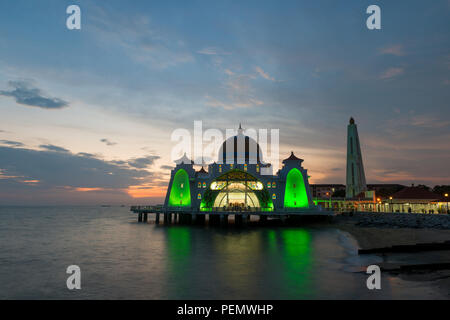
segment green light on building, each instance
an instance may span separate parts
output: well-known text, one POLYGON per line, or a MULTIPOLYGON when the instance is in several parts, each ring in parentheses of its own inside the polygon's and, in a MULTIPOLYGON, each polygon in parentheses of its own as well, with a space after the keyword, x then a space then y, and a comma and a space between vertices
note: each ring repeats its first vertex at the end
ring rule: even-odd
POLYGON ((287 175, 286 184, 284 202, 284 208, 307 208, 309 205, 308 198, 303 177, 301 173, 297 168, 292 168, 287 175))
POLYGON ((169 206, 174 207, 191 207, 191 198, 190 191, 189 178, 187 173, 183 168, 177 171, 174 177, 172 185, 170 192, 169 201, 169 206))

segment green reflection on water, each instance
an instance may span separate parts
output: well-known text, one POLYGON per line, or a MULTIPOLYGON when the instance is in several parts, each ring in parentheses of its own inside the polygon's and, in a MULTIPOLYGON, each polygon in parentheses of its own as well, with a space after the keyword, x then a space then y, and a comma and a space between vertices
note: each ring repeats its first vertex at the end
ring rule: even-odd
POLYGON ((274 229, 244 230, 237 232, 225 232, 214 230, 195 230, 195 237, 190 227, 172 226, 166 229, 167 241, 167 267, 168 285, 167 289, 170 296, 181 298, 198 297, 206 298, 195 288, 199 286, 215 292, 215 288, 210 289, 212 283, 217 287, 227 291, 234 296, 220 296, 220 298, 256 298, 267 297, 285 299, 293 299, 310 298, 314 296, 312 278, 313 266, 311 233, 303 229, 274 229), (210 277, 207 283, 202 281, 206 274, 210 277))
POLYGON ((284 249, 283 253, 284 273, 286 292, 290 298, 310 297, 312 293, 311 290, 311 274, 312 270, 311 266, 312 262, 311 253, 311 239, 310 234, 308 231, 301 229, 288 229, 281 231, 282 244, 284 249))
POLYGON ((167 229, 168 241, 168 245, 169 255, 173 258, 181 258, 189 256, 191 247, 191 238, 190 229, 187 227, 171 227, 167 229))
POLYGON ((191 255, 191 231, 190 227, 172 226, 164 230, 166 231, 167 239, 167 282, 165 288, 168 292, 169 297, 176 297, 180 298, 188 296, 192 285, 190 276, 185 273, 189 268, 192 259, 191 255))

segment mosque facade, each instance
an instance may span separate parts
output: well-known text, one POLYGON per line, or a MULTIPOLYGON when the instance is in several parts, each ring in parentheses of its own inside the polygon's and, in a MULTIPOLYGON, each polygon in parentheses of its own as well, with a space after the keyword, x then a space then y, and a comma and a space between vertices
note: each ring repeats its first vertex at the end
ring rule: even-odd
POLYGON ((207 166, 207 170, 203 167, 199 170, 195 170, 193 161, 185 155, 180 159, 176 161, 176 167, 172 170, 164 205, 167 210, 196 212, 229 211, 256 211, 263 212, 294 211, 298 212, 311 210, 315 207, 311 195, 307 170, 302 166, 303 160, 295 156, 293 151, 289 157, 283 160, 283 166, 276 174, 272 174, 272 164, 263 162, 263 155, 260 147, 255 140, 245 135, 243 130, 240 126, 237 134, 224 142, 219 150, 217 161, 207 166))

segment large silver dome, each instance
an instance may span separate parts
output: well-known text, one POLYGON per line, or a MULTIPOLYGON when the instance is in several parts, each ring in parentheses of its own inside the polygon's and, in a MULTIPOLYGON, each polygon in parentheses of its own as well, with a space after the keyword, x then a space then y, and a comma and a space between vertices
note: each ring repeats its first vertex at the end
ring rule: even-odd
POLYGON ((255 140, 250 137, 243 134, 242 128, 239 128, 237 135, 227 139, 222 145, 220 149, 219 148, 218 161, 219 163, 240 164, 245 164, 243 163, 251 164, 262 163, 263 159, 261 150, 259 144, 255 140))

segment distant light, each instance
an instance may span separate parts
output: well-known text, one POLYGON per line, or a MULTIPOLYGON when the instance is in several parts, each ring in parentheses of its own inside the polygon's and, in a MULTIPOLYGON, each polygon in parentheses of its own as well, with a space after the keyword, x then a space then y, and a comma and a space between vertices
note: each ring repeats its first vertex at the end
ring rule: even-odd
POLYGON ((445 197, 448 197, 450 195, 447 193, 446 192, 445 197))
POLYGON ((392 196, 388 198, 391 200, 394 198, 392 196))

